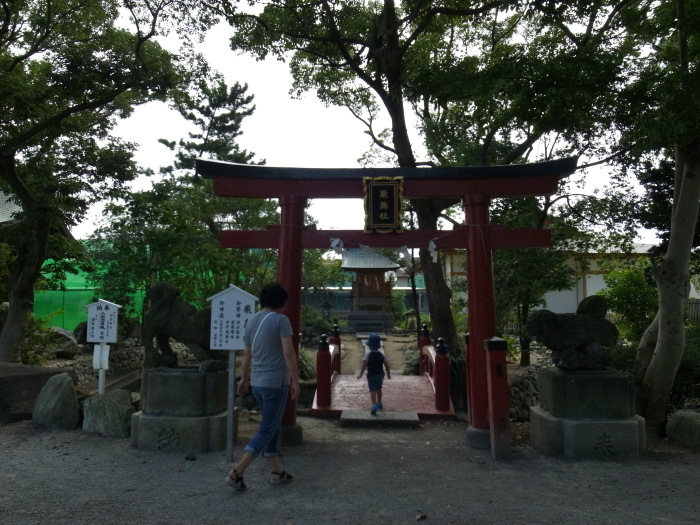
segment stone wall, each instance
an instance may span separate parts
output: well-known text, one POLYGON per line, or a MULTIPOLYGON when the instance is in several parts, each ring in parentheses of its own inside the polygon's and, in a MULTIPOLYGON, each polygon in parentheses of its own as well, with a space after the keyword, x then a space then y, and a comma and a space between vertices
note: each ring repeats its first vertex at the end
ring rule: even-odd
MULTIPOLYGON (((110 345, 109 362, 109 368, 105 372, 106 377, 143 368, 144 348, 130 339, 119 343, 110 345)), ((78 377, 76 385, 84 385, 98 381, 99 371, 93 368, 93 357, 91 352, 85 351, 71 360, 64 360, 53 363, 47 363, 47 367, 64 368, 72 368, 78 377)), ((177 354, 179 363, 186 363, 193 356, 183 344, 172 343, 173 350, 177 354)))

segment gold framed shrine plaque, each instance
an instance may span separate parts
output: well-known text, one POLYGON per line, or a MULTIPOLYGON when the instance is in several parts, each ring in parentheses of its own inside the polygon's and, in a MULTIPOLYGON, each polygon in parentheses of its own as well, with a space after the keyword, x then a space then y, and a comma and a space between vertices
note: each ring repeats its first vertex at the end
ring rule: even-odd
POLYGON ((402 214, 403 184, 403 177, 363 177, 364 193, 365 219, 364 233, 403 233, 402 214))

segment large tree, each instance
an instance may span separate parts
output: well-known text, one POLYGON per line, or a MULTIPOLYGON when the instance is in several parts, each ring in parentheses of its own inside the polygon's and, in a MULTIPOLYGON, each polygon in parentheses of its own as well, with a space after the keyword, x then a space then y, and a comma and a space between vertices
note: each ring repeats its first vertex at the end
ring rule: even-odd
POLYGON ((689 292, 689 265, 698 217, 700 194, 700 122, 697 117, 700 112, 700 101, 697 96, 698 76, 700 72, 700 7, 696 2, 676 1, 640 2, 646 15, 629 28, 645 45, 643 52, 634 62, 634 80, 622 94, 619 117, 624 143, 635 155, 632 160, 652 160, 653 166, 662 170, 665 166, 656 159, 673 158, 674 176, 670 227, 665 255, 653 271, 659 295, 659 308, 655 318, 640 341, 634 370, 645 395, 638 409, 652 427, 663 430, 666 421, 671 391, 685 345, 684 312, 689 292))
MULTIPOLYGON (((622 43, 615 33, 620 18, 608 17, 605 2, 590 2, 567 12, 567 22, 558 27, 551 15, 552 3, 472 2, 443 0, 403 1, 386 0, 377 2, 277 0, 260 3, 265 8, 253 15, 232 11, 227 13, 237 32, 232 39, 232 49, 249 52, 262 59, 270 54, 289 59, 296 95, 313 89, 324 102, 346 107, 364 122, 377 147, 391 154, 397 166, 506 164, 527 159, 539 160, 560 154, 581 153, 604 124, 591 117, 591 109, 612 98, 612 94, 598 87, 613 84, 623 63, 622 43), (423 160, 418 161, 407 114, 413 108, 429 153, 423 160), (534 151, 534 147, 555 132, 562 136, 562 148, 534 151), (382 109, 391 122, 387 133, 375 127, 382 109)), ((444 337, 452 344, 460 345, 449 306, 450 291, 439 264, 434 263, 427 249, 419 252, 428 292, 433 333, 444 337)), ((420 228, 435 228, 442 213, 460 197, 452 199, 411 202, 420 228)))
POLYGON ((169 90, 197 72, 196 61, 189 61, 187 68, 179 66, 175 56, 162 48, 154 39, 176 25, 184 42, 213 23, 213 19, 193 0, 143 2, 136 0, 123 3, 113 0, 69 0, 61 1, 21 0, 1 1, 0 20, 0 186, 22 207, 21 222, 6 238, 10 240, 14 253, 9 286, 10 303, 7 321, 0 332, 0 362, 19 362, 19 346, 32 305, 34 284, 48 255, 63 257, 81 255, 68 230, 81 221, 94 200, 117 194, 136 173, 131 157, 133 146, 109 136, 116 119, 128 116, 134 106, 149 100, 166 98, 169 90))
POLYGON ((88 243, 90 254, 97 267, 90 281, 108 296, 137 312, 141 304, 130 304, 138 290, 143 290, 158 281, 167 281, 174 285, 185 299, 204 308, 208 298, 232 283, 255 294, 265 282, 274 278, 276 254, 259 250, 225 249, 220 246, 219 235, 222 229, 259 229, 280 220, 277 205, 274 201, 259 199, 230 199, 215 196, 211 181, 194 176, 195 158, 200 157, 239 163, 252 163, 254 155, 238 146, 237 139, 242 133, 243 119, 254 112, 253 97, 247 94, 247 86, 237 83, 229 87, 218 74, 212 73, 209 80, 199 80, 192 89, 175 91, 173 98, 174 108, 192 125, 187 138, 160 141, 173 151, 174 163, 160 169, 160 181, 154 182, 148 190, 134 192, 106 207, 106 224, 98 230, 88 243))

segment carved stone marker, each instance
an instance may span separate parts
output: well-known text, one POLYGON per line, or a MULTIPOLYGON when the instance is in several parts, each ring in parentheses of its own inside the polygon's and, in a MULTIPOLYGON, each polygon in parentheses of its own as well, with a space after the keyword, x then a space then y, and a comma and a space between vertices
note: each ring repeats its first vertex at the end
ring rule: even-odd
POLYGON ((530 435, 532 446, 549 455, 563 455, 569 458, 603 458, 625 456, 637 456, 646 450, 644 419, 635 415, 633 382, 632 375, 614 370, 572 371, 549 367, 541 370, 539 375, 540 387, 539 405, 530 408, 530 435))
POLYGON ((156 368, 144 370, 142 390, 142 410, 132 415, 131 443, 135 448, 154 451, 193 452, 219 451, 226 449, 226 417, 228 372, 224 370, 202 372, 197 368, 156 368))

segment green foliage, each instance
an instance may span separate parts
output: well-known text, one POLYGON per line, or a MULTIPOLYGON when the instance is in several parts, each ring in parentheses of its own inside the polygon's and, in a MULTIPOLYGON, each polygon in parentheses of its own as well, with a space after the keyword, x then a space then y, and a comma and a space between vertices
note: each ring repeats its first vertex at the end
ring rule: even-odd
POLYGON ((316 353, 303 348, 299 352, 299 375, 301 380, 309 380, 315 377, 316 373, 316 353))
POLYGON ((69 228, 84 220, 91 205, 100 200, 118 198, 138 173, 132 156, 136 146, 111 136, 118 119, 128 117, 137 105, 154 100, 165 100, 172 89, 188 82, 201 71, 198 65, 201 58, 191 53, 193 40, 216 21, 201 3, 188 0, 155 6, 137 0, 125 6, 113 1, 89 2, 74 0, 48 3, 38 0, 2 3, 0 40, 0 186, 22 209, 15 227, 2 232, 2 240, 12 246, 17 256, 9 266, 13 322, 0 332, 0 361, 16 361, 35 282, 46 258, 82 260, 73 252, 81 250, 69 234, 69 228), (172 54, 155 41, 173 29, 178 32, 183 47, 180 54, 172 54))
POLYGON ((401 329, 401 330, 417 332, 425 323, 430 327, 430 316, 426 314, 422 313, 419 314, 420 320, 420 324, 418 328, 416 328, 415 323, 415 317, 411 311, 410 315, 405 315, 401 320, 397 321, 397 327, 401 329))
POLYGON ((628 341, 619 341, 616 345, 611 348, 611 356, 612 360, 609 366, 614 369, 632 373, 636 356, 636 343, 632 343, 628 341))
POLYGON ((612 271, 604 277, 607 288, 597 293, 606 299, 610 310, 619 316, 616 324, 622 338, 630 342, 636 343, 654 318, 658 309, 658 294, 649 273, 650 263, 644 259, 632 267, 612 271))
POLYGON ((239 149, 236 143, 243 119, 253 112, 252 97, 246 95, 246 87, 236 84, 230 88, 215 74, 211 80, 199 82, 192 92, 177 92, 174 104, 184 118, 196 125, 197 130, 189 134, 189 139, 176 142, 161 141, 174 151, 174 164, 160 170, 169 177, 153 184, 151 189, 126 195, 123 201, 106 206, 108 225, 98 229, 88 245, 90 253, 98 268, 90 277, 98 292, 121 305, 133 315, 139 316, 141 305, 135 303, 138 293, 158 281, 165 281, 175 286, 185 300, 201 308, 207 305, 207 298, 232 284, 254 294, 275 275, 276 254, 269 250, 227 249, 221 247, 219 236, 221 229, 264 229, 267 224, 279 222, 276 202, 259 199, 230 199, 214 196, 212 181, 194 178, 190 175, 196 157, 206 154, 216 159, 243 163, 252 160, 252 154, 239 149))
POLYGON ((390 307, 394 317, 395 323, 399 324, 406 321, 406 308, 404 299, 406 294, 401 290, 392 290, 391 301, 390 307))
MULTIPOLYGON (((46 362, 55 358, 54 354, 48 351, 49 350, 56 347, 64 341, 64 338, 51 330, 49 326, 52 318, 60 312, 56 312, 42 317, 35 317, 31 313, 28 317, 27 322, 27 328, 23 339, 20 345, 21 359, 21 363, 27 365, 41 365, 46 362)), ((7 319, 7 308, 0 308, 0 328, 4 325, 7 319)))
POLYGON ((686 344, 677 373, 670 399, 671 410, 677 409, 683 407, 687 399, 695 399, 700 398, 700 326, 693 326, 686 329, 686 344))
POLYGON ((420 354, 419 350, 414 350, 412 349, 405 352, 405 359, 403 369, 402 371, 403 375, 416 375, 416 376, 420 374, 420 354))
POLYGON ((322 314, 318 309, 305 306, 303 306, 301 310, 301 324, 305 329, 309 328, 311 335, 317 337, 323 334, 330 335, 332 328, 332 319, 325 319, 322 314))

